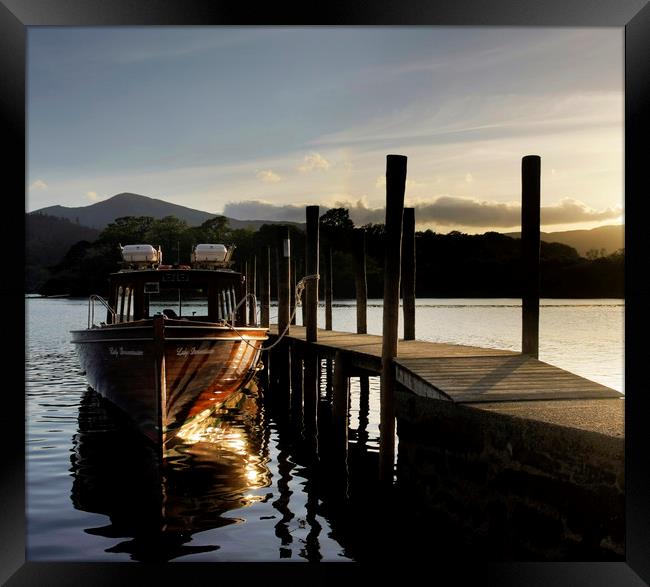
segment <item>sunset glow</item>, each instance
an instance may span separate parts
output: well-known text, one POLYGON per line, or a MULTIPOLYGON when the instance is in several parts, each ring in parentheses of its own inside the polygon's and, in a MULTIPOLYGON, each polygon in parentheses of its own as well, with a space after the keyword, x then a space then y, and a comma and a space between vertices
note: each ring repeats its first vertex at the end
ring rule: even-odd
POLYGON ((415 206, 418 229, 473 232, 520 230, 521 158, 531 153, 542 156, 542 229, 567 230, 623 223, 623 28, 413 27, 318 27, 33 27, 28 30, 28 168, 26 211, 57 204, 72 207, 94 204, 122 192, 131 192, 234 218, 304 221, 305 204, 349 208, 354 223, 383 222, 386 154, 395 153, 408 156, 406 205, 415 206))

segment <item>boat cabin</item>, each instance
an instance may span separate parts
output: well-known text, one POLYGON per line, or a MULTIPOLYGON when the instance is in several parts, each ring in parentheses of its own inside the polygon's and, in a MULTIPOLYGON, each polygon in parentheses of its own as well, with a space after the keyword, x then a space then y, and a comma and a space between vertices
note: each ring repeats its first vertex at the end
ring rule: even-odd
POLYGON ((192 254, 192 265, 162 265, 162 253, 149 245, 129 245, 122 248, 124 269, 110 275, 108 306, 115 312, 107 311, 107 324, 123 323, 152 318, 155 314, 162 314, 170 318, 206 322, 218 322, 226 320, 241 325, 245 324, 245 303, 237 309, 237 305, 245 296, 245 279, 243 275, 226 267, 229 263, 232 252, 222 245, 197 245, 192 254))

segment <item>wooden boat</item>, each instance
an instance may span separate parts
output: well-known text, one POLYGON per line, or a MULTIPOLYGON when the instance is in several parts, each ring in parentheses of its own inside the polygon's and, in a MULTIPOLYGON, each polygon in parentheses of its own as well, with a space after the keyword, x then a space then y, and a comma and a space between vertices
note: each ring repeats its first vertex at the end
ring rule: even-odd
POLYGON ((76 347, 81 364, 91 388, 123 410, 144 435, 163 449, 187 421, 213 409, 249 382, 259 365, 261 346, 267 338, 267 328, 246 324, 246 288, 244 276, 228 268, 232 251, 222 245, 204 244, 196 247, 192 255, 192 265, 162 265, 162 252, 149 245, 129 245, 122 248, 124 268, 110 275, 109 300, 93 295, 89 300, 87 329, 72 331, 72 342, 76 347), (95 304, 100 304, 106 309, 106 320, 97 325, 95 321, 95 304))

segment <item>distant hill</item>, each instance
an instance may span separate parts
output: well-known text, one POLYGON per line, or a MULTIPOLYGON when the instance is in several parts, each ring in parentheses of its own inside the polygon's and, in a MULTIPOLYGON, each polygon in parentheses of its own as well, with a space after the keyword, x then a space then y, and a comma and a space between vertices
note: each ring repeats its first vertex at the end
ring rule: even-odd
MULTIPOLYGON (((541 240, 545 242, 556 242, 568 245, 576 249, 581 256, 585 256, 589 250, 595 250, 599 251, 604 250, 605 255, 610 254, 624 247, 624 225, 609 225, 587 230, 578 230, 554 232, 549 233, 545 232, 541 232, 541 240)), ((520 232, 506 233, 506 235, 515 238, 520 238, 520 232)))
POLYGON ((68 251, 71 245, 83 240, 91 242, 97 239, 100 230, 81 225, 64 218, 59 218, 43 214, 27 214, 25 220, 25 252, 27 264, 36 263, 46 266, 58 263, 68 251))
MULTIPOLYGON (((67 219, 78 224, 101 230, 117 218, 128 216, 149 216, 158 219, 168 216, 174 216, 185 221, 191 226, 197 226, 218 215, 175 204, 158 199, 131 193, 121 193, 98 203, 79 207, 66 207, 58 205, 47 207, 31 212, 30 215, 44 214, 50 216, 67 219)), ((255 230, 264 224, 275 224, 279 222, 262 220, 240 220, 229 218, 229 224, 231 228, 236 229, 243 228, 255 230)))
POLYGON ((64 218, 59 218, 42 214, 25 214, 25 288, 28 293, 35 292, 50 276, 50 267, 56 265, 61 261, 72 245, 80 241, 95 241, 101 231, 97 229, 83 226, 64 218))
MULTIPOLYGON (((150 216, 157 219, 167 216, 174 216, 185 221, 191 226, 197 226, 218 215, 178 205, 158 199, 131 193, 121 193, 101 202, 86 206, 76 207, 52 206, 40 209, 30 213, 29 217, 44 215, 61 219, 66 219, 78 227, 88 227, 100 231, 117 218, 127 216, 150 216)), ((577 230, 558 232, 542 232, 542 240, 546 242, 557 242, 573 247, 583 256, 590 250, 594 249, 609 254, 624 247, 624 225, 610 225, 588 230, 577 230)), ((257 231, 262 224, 298 224, 296 223, 261 220, 240 220, 228 218, 230 227, 234 229, 244 228, 257 231)), ((506 233, 506 237, 520 238, 519 232, 506 233)), ((34 224, 34 232, 42 232, 34 224)))
MULTIPOLYGON (((118 218, 129 216, 148 216, 159 219, 169 216, 174 216, 187 222, 189 226, 197 226, 219 215, 197 210, 141 195, 130 193, 121 193, 101 202, 79 207, 50 206, 26 214, 26 271, 25 286, 28 293, 38 291, 41 285, 47 281, 51 274, 51 267, 61 262, 71 246, 81 241, 95 241, 103 229, 118 218)), ((239 220, 228 217, 229 225, 232 229, 247 229, 255 231, 265 224, 296 224, 296 223, 259 220, 239 220)))

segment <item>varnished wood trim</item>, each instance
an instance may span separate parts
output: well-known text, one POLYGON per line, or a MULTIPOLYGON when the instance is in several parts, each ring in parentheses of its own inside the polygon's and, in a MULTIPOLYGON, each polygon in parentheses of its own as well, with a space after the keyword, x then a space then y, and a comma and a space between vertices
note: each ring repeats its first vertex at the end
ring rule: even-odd
POLYGON ((72 340, 71 343, 73 344, 88 343, 117 342, 133 342, 140 341, 153 342, 153 337, 151 338, 114 338, 88 339, 72 340))

